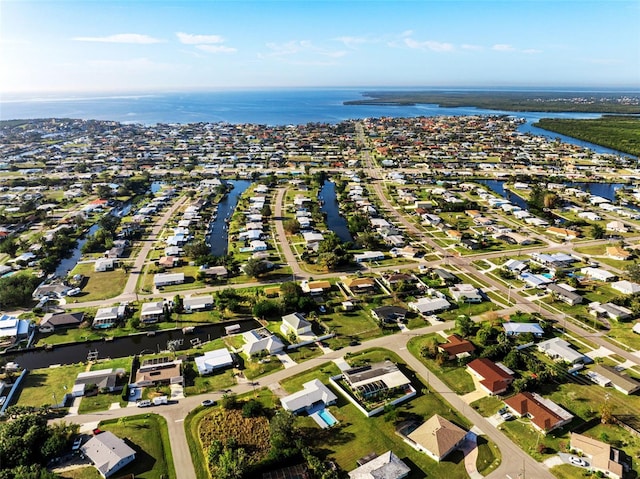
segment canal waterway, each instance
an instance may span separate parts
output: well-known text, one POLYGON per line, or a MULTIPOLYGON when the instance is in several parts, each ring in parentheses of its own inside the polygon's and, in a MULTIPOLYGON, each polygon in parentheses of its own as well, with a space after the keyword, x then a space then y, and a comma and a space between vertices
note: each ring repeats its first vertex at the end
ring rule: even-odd
POLYGON ((332 181, 325 180, 319 192, 318 197, 321 201, 321 210, 326 216, 326 223, 329 230, 335 232, 342 242, 352 242, 353 238, 348 228, 346 219, 340 214, 338 201, 336 196, 335 185, 332 181))
POLYGON ((99 229, 99 225, 96 223, 88 230, 86 234, 77 241, 75 248, 71 252, 70 256, 62 259, 58 265, 54 273, 57 277, 62 278, 66 277, 70 271, 74 269, 82 254, 82 248, 90 236, 92 236, 99 229))
POLYGON ((136 355, 158 353, 168 349, 167 341, 182 340, 182 345, 176 346, 176 351, 191 348, 191 340, 197 339, 203 342, 219 338, 225 335, 225 327, 235 323, 241 327, 237 332, 243 332, 261 327, 255 319, 242 319, 230 322, 196 327, 192 334, 184 334, 181 329, 157 331, 153 336, 141 334, 116 338, 110 341, 99 340, 73 344, 56 346, 52 350, 36 349, 20 353, 10 353, 3 357, 8 361, 16 361, 21 368, 34 369, 45 368, 55 364, 71 364, 86 361, 89 353, 97 351, 98 359, 126 357, 136 355))
POLYGON ((228 245, 228 228, 230 219, 234 212, 240 196, 245 192, 252 182, 248 180, 232 180, 228 182, 233 187, 217 206, 217 214, 215 219, 210 226, 210 232, 207 236, 207 241, 210 247, 211 254, 215 256, 223 256, 227 253, 228 245))

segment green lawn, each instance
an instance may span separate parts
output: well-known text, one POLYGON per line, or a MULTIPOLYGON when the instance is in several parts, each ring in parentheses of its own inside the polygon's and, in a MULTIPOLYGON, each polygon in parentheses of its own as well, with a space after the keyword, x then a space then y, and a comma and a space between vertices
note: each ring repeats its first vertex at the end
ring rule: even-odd
POLYGON ((187 396, 202 394, 228 388, 235 385, 236 381, 233 370, 229 369, 218 370, 213 374, 205 376, 197 376, 194 380, 194 385, 185 386, 184 391, 187 396))
POLYGON ((550 468, 550 472, 558 479, 583 479, 585 476, 583 469, 573 466, 569 464, 563 464, 550 468))
POLYGON ((478 456, 476 462, 477 469, 481 474, 486 476, 498 467, 501 462, 501 454, 499 449, 495 443, 490 443, 485 436, 478 436, 477 440, 478 446, 478 456))
POLYGON ((443 338, 439 335, 434 333, 412 338, 407 345, 408 350, 451 389, 458 394, 465 394, 474 391, 475 387, 472 377, 466 370, 464 366, 458 366, 455 361, 448 361, 440 367, 434 360, 423 357, 420 353, 421 347, 430 340, 430 338, 436 337, 440 342, 444 342, 443 338))
POLYGON ((81 294, 75 297, 71 302, 79 301, 84 302, 112 298, 122 293, 127 280, 127 275, 123 269, 116 269, 112 271, 102 272, 94 272, 94 263, 80 263, 68 274, 71 276, 78 274, 82 274, 88 279, 81 294))
POLYGON ((60 403, 65 393, 70 393, 73 387, 77 374, 86 370, 86 366, 80 363, 78 364, 36 369, 29 372, 24 379, 15 403, 22 406, 28 406, 39 407, 46 404, 60 403))
POLYGON ((312 343, 312 344, 293 349, 287 350, 286 352, 292 360, 298 363, 307 360, 323 355, 322 350, 316 344, 312 343))
POLYGON ((288 378, 280 383, 283 389, 289 393, 292 393, 300 390, 303 388, 303 384, 314 379, 318 379, 327 384, 330 377, 340 374, 339 368, 332 362, 328 362, 321 365, 288 378))
POLYGON ((244 368, 242 372, 247 379, 255 379, 279 370, 284 368, 280 360, 273 356, 270 356, 263 359, 253 358, 247 359, 243 353, 242 358, 244 361, 244 368))
POLYGON ((122 401, 121 392, 114 392, 112 393, 101 393, 94 396, 84 396, 80 402, 79 411, 78 409, 79 414, 85 414, 100 411, 109 410, 113 403, 118 403, 122 407, 126 407, 127 401, 122 401))
POLYGON ((470 403, 471 407, 484 417, 488 417, 494 415, 502 406, 503 408, 503 403, 501 399, 495 396, 487 396, 470 403))

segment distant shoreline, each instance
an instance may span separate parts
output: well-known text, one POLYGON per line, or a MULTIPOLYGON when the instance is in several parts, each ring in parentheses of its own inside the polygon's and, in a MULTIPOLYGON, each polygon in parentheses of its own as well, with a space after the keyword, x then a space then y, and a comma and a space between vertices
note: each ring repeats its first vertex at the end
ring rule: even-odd
POLYGON ((530 112, 567 112, 623 114, 640 114, 640 92, 625 92, 621 91, 611 92, 565 92, 533 91, 521 92, 489 91, 485 92, 471 91, 462 92, 458 91, 443 92, 437 91, 371 91, 362 93, 367 99, 345 101, 343 105, 384 105, 411 106, 419 104, 426 104, 437 105, 442 108, 473 107, 482 109, 530 112))

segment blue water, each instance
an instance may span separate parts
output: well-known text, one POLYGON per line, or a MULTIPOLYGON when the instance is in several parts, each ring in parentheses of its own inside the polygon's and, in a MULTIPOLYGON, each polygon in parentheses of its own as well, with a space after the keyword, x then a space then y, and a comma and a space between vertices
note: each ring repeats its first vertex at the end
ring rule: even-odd
POLYGON ((239 199, 242 194, 252 183, 246 180, 229 181, 233 186, 233 188, 218 205, 216 218, 213 223, 210 234, 207 237, 211 250, 211 254, 215 256, 222 256, 226 254, 228 247, 228 221, 232 216, 239 199))
POLYGON ((339 237, 341 241, 346 242, 353 241, 353 238, 348 228, 346 219, 340 215, 339 206, 336 198, 335 183, 325 180, 319 192, 318 198, 322 200, 321 211, 326 214, 326 222, 329 229, 334 232, 339 237))
POLYGON ((16 97, 9 100, 6 94, 0 106, 0 120, 58 117, 105 120, 143 124, 208 122, 247 123, 271 125, 304 124, 311 122, 337 123, 344 120, 386 116, 395 117, 485 115, 511 114, 528 120, 519 130, 553 138, 561 137, 564 141, 586 147, 601 153, 615 153, 611 150, 530 126, 542 117, 565 118, 598 118, 599 114, 578 113, 514 112, 480 109, 471 107, 441 108, 433 104, 401 105, 343 105, 344 101, 363 99, 362 92, 370 89, 346 88, 322 89, 300 88, 296 89, 231 90, 205 92, 173 92, 144 94, 43 96, 35 98, 16 97))
POLYGON ((337 420, 334 418, 332 414, 325 409, 323 409, 318 412, 318 414, 325 423, 330 427, 336 424, 337 420))

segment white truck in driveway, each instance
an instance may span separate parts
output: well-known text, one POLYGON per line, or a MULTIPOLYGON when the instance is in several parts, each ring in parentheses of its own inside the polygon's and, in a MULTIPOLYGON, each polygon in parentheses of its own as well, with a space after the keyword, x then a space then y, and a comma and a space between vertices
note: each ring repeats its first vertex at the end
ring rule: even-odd
POLYGON ((153 405, 156 406, 166 404, 168 404, 168 398, 165 394, 165 396, 154 397, 152 400, 153 405))

